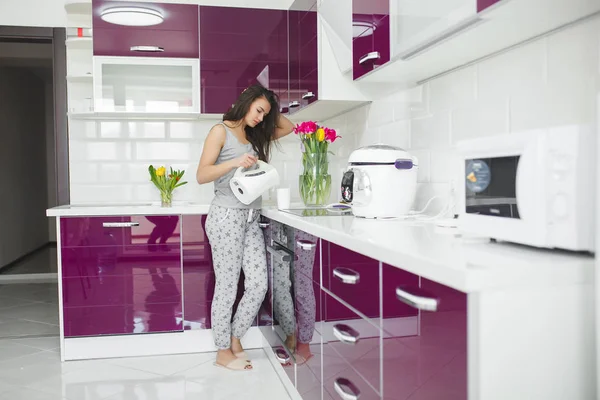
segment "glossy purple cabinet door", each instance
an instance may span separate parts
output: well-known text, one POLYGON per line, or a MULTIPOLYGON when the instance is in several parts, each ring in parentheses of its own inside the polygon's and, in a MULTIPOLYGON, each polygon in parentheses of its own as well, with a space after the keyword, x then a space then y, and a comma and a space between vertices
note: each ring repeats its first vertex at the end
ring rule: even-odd
POLYGON ((284 88, 287 92, 287 24, 286 11, 280 10, 200 6, 200 58, 202 101, 202 113, 225 113, 243 90, 251 84, 260 83, 279 94, 284 88))
POLYGON ((323 292, 325 307, 325 321, 322 325, 323 355, 323 370, 324 388, 328 395, 335 399, 340 398, 335 387, 337 382, 341 389, 348 394, 360 393, 360 399, 379 399, 381 390, 380 341, 381 332, 378 324, 371 323, 346 308, 347 312, 342 320, 333 320, 329 317, 332 313, 338 315, 338 310, 346 307, 327 293, 323 292))
POLYGON ((398 399, 421 400, 439 398, 454 400, 467 400, 467 294, 420 277, 420 285, 415 283, 407 272, 392 266, 384 265, 383 272, 383 280, 385 287, 383 295, 383 310, 385 318, 382 325, 384 330, 383 351, 383 397, 393 394, 398 399), (401 300, 406 297, 406 293, 419 295, 417 302, 425 309, 418 309, 401 300), (407 314, 407 307, 418 311, 418 318, 410 316, 398 317, 407 314), (417 329, 413 328, 414 322, 418 324, 417 329))
MULTIPOLYGON (((323 287, 369 318, 376 318, 380 317, 379 296, 379 261, 352 251, 332 243, 327 243, 325 248, 328 257, 324 256, 323 271, 323 287)), ((327 316, 330 320, 347 318, 350 312, 346 307, 336 308, 329 306, 327 316)))
POLYGON ((198 6, 189 4, 148 3, 142 2, 138 2, 103 0, 92 0, 92 6, 94 37, 96 29, 113 29, 118 28, 131 29, 131 27, 109 23, 101 19, 102 12, 114 7, 137 7, 149 9, 159 13, 163 17, 163 21, 159 24, 155 25, 135 27, 135 29, 150 31, 193 31, 198 32, 198 6))
POLYGON ((477 0, 477 12, 480 12, 495 4, 496 3, 497 3, 501 0, 477 0))
POLYGON ((198 58, 199 54, 199 43, 197 32, 191 31, 161 31, 157 30, 153 31, 127 28, 119 28, 103 29, 99 28, 94 30, 93 50, 95 56, 151 57, 168 58, 198 58), (163 51, 155 52, 144 51, 145 47, 139 47, 142 46, 159 47, 163 51))
POLYGON ((213 270, 211 250, 205 230, 206 215, 183 215, 182 220, 182 240, 183 276, 184 294, 183 298, 184 304, 184 330, 211 329, 211 305, 214 292, 215 279, 213 270))
POLYGON ((353 0, 353 25, 356 35, 353 39, 353 78, 357 79, 389 61, 390 59, 390 34, 389 11, 389 2, 381 0, 353 0))
POLYGON ((179 239, 179 216, 134 216, 130 217, 81 217, 60 219, 64 333, 68 337, 177 331, 182 330, 181 285, 181 259, 179 239))

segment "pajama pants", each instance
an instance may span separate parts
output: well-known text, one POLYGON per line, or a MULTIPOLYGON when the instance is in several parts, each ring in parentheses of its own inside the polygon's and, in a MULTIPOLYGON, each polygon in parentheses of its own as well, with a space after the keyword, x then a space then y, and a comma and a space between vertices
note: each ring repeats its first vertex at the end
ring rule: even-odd
POLYGON ((212 251, 213 266, 215 275, 215 289, 211 310, 212 328, 216 346, 220 349, 228 349, 231 344, 231 336, 241 338, 247 331, 256 317, 267 290, 267 273, 265 245, 262 231, 258 225, 259 210, 227 208, 211 205, 207 218, 205 228, 212 251), (245 278, 245 290, 232 322, 232 308, 235 301, 240 273, 243 268, 245 278))

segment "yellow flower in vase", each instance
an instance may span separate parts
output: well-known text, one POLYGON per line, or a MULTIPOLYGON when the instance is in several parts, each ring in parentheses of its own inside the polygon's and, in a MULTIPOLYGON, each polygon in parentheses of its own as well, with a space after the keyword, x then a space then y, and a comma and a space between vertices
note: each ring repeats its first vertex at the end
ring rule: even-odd
POLYGON ((325 138, 325 130, 322 128, 318 128, 316 132, 316 138, 318 142, 323 142, 323 141, 325 138))
POLYGON ((180 180, 184 174, 186 172, 182 170, 174 170, 171 168, 168 176, 166 176, 166 168, 162 166, 156 169, 151 164, 148 168, 151 182, 158 188, 161 196, 161 207, 170 207, 172 202, 172 193, 174 189, 187 183, 180 180))

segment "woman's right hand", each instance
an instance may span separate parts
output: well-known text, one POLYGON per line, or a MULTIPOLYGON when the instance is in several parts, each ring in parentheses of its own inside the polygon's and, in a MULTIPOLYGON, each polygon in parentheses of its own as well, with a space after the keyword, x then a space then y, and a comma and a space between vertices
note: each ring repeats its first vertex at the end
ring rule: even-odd
POLYGON ((231 161, 233 161, 235 165, 234 166, 235 168, 239 167, 248 168, 255 164, 258 160, 255 156, 246 153, 238 157, 231 161))

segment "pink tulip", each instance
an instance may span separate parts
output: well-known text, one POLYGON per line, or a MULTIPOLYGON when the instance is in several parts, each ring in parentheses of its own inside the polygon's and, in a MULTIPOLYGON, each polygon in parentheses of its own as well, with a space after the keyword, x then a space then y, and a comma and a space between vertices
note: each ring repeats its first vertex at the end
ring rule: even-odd
POLYGON ((333 143, 336 139, 341 137, 340 135, 339 137, 334 129, 326 128, 324 128, 325 132, 325 139, 330 142, 333 143))

